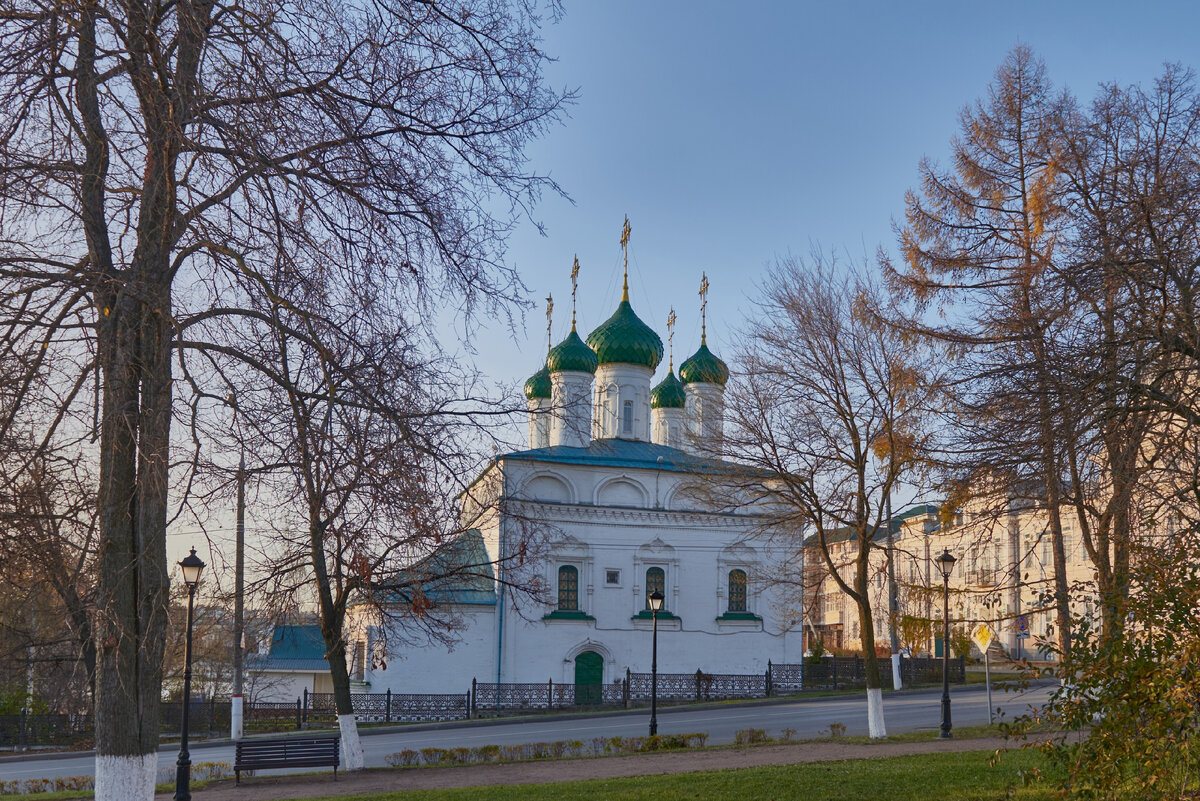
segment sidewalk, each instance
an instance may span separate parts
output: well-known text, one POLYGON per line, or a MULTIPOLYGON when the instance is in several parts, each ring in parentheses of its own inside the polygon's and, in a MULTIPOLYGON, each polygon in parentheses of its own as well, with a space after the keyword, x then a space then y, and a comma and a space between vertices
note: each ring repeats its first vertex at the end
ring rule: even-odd
MULTIPOLYGON (((838 760, 876 758, 932 753, 1003 750, 1013 745, 1007 739, 991 737, 974 739, 955 739, 897 743, 857 744, 826 741, 689 752, 685 751, 651 754, 452 767, 437 767, 406 769, 378 769, 347 774, 341 772, 336 782, 330 774, 316 774, 243 778, 242 786, 235 787, 232 779, 214 783, 192 793, 197 801, 272 801, 391 792, 406 790, 548 783, 720 770, 838 760)), ((156 801, 169 801, 171 793, 156 795, 156 801)))

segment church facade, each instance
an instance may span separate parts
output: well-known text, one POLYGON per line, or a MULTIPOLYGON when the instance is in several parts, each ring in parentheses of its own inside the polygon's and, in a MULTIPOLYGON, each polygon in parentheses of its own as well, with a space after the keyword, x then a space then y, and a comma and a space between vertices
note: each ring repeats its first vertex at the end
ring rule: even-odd
POLYGON ((754 506, 728 504, 713 496, 705 477, 729 464, 706 456, 720 445, 727 366, 702 341, 697 352, 655 384, 654 375, 664 356, 662 340, 631 309, 627 283, 615 313, 584 340, 575 329, 547 354, 545 365, 524 384, 529 416, 529 448, 495 457, 479 478, 464 513, 473 528, 459 541, 464 558, 489 566, 490 576, 429 594, 434 603, 451 607, 460 623, 451 646, 397 647, 398 637, 386 637, 362 620, 354 629, 357 689, 373 692, 414 693, 462 692, 475 679, 481 682, 608 684, 632 672, 650 671, 652 619, 647 598, 656 589, 666 597, 658 619, 658 668, 660 672, 761 673, 769 663, 800 662, 803 647, 801 599, 780 590, 776 577, 800 567, 786 564, 785 538, 771 538, 754 506), (507 583, 528 582, 532 576, 545 590, 546 603, 532 603, 503 590, 507 583), (514 552, 535 530, 545 546, 527 560, 514 552))

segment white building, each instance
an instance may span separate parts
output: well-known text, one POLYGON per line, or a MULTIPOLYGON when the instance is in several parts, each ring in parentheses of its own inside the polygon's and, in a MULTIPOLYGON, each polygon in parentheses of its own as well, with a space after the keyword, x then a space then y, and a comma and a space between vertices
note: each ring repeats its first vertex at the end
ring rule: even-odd
POLYGON ((456 558, 497 566, 490 579, 467 581, 431 594, 434 603, 452 606, 464 624, 452 648, 380 646, 380 629, 358 622, 354 651, 378 657, 359 661, 360 690, 400 693, 463 692, 477 681, 605 684, 650 668, 651 622, 646 595, 657 589, 665 594, 664 611, 659 614, 659 672, 762 673, 769 663, 799 662, 802 655, 801 613, 792 599, 786 605, 769 580, 779 572, 782 554, 764 537, 757 514, 713 497, 703 478, 726 465, 701 456, 719 441, 727 367, 703 342, 696 353, 652 388, 653 376, 663 357, 662 340, 631 310, 627 286, 616 312, 583 341, 575 329, 548 354, 545 366, 524 385, 529 404, 529 449, 495 457, 475 483, 476 497, 464 512, 474 528, 455 543, 456 558), (550 604, 533 608, 499 589, 514 570, 534 571, 549 590, 550 604), (550 549, 522 566, 513 551, 533 527, 549 534, 550 549))

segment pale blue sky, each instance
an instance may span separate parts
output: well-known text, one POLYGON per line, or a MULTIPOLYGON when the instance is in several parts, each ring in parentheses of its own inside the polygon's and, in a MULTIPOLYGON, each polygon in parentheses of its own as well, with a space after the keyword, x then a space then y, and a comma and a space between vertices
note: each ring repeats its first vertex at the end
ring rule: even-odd
POLYGON ((486 329, 474 338, 479 363, 495 381, 520 382, 539 368, 546 343, 541 299, 550 291, 556 296, 555 343, 569 331, 570 265, 576 252, 581 260, 579 327, 584 336, 615 309, 620 287, 620 228, 625 213, 632 223, 630 279, 633 308, 667 340, 664 320, 672 303, 677 310, 676 365, 699 345, 698 284, 702 270, 710 276, 709 342, 728 357, 733 332, 750 308, 749 298, 769 261, 783 252, 807 253, 813 244, 858 257, 893 245, 892 221, 903 214, 903 198, 922 156, 943 157, 963 106, 983 94, 995 70, 1013 45, 1027 43, 1044 59, 1053 82, 1089 98, 1098 82, 1150 82, 1168 60, 1200 67, 1200 3, 921 2, 917 3, 703 2, 676 0, 568 0, 564 20, 547 28, 545 48, 559 59, 550 72, 551 84, 581 90, 568 121, 528 149, 532 168, 552 174, 576 203, 547 197, 538 209, 547 237, 526 224, 511 238, 511 256, 539 306, 528 315, 525 337, 486 329))

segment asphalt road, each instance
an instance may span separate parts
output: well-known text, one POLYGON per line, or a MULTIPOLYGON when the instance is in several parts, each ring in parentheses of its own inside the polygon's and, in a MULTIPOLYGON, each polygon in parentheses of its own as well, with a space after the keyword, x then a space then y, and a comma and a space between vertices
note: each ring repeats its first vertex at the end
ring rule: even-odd
MULTIPOLYGON (((406 749, 472 747, 575 739, 587 741, 595 737, 636 736, 648 734, 648 709, 624 713, 581 717, 551 716, 507 723, 483 721, 402 727, 385 731, 365 730, 362 739, 367 767, 384 766, 386 755, 406 749)), ((731 744, 738 729, 763 728, 777 738, 785 727, 794 729, 796 739, 828 735, 830 724, 844 724, 846 735, 867 735, 866 694, 767 703, 665 708, 658 711, 659 734, 709 732, 708 744, 731 744)), ((940 724, 940 690, 884 695, 885 715, 889 733, 936 729, 940 724)), ((6 756, 0 763, 0 780, 92 775, 95 760, 91 753, 68 757, 42 757, 32 754, 15 760, 6 756)), ((952 688, 952 719, 955 726, 971 726, 988 723, 986 691, 982 686, 952 688)), ((994 691, 993 702, 1010 719, 1047 700, 1051 687, 1039 686, 1021 694, 994 691)), ((195 743, 191 749, 192 763, 233 760, 233 744, 227 743, 195 743)), ((159 751, 159 770, 174 766, 178 748, 159 751)))

